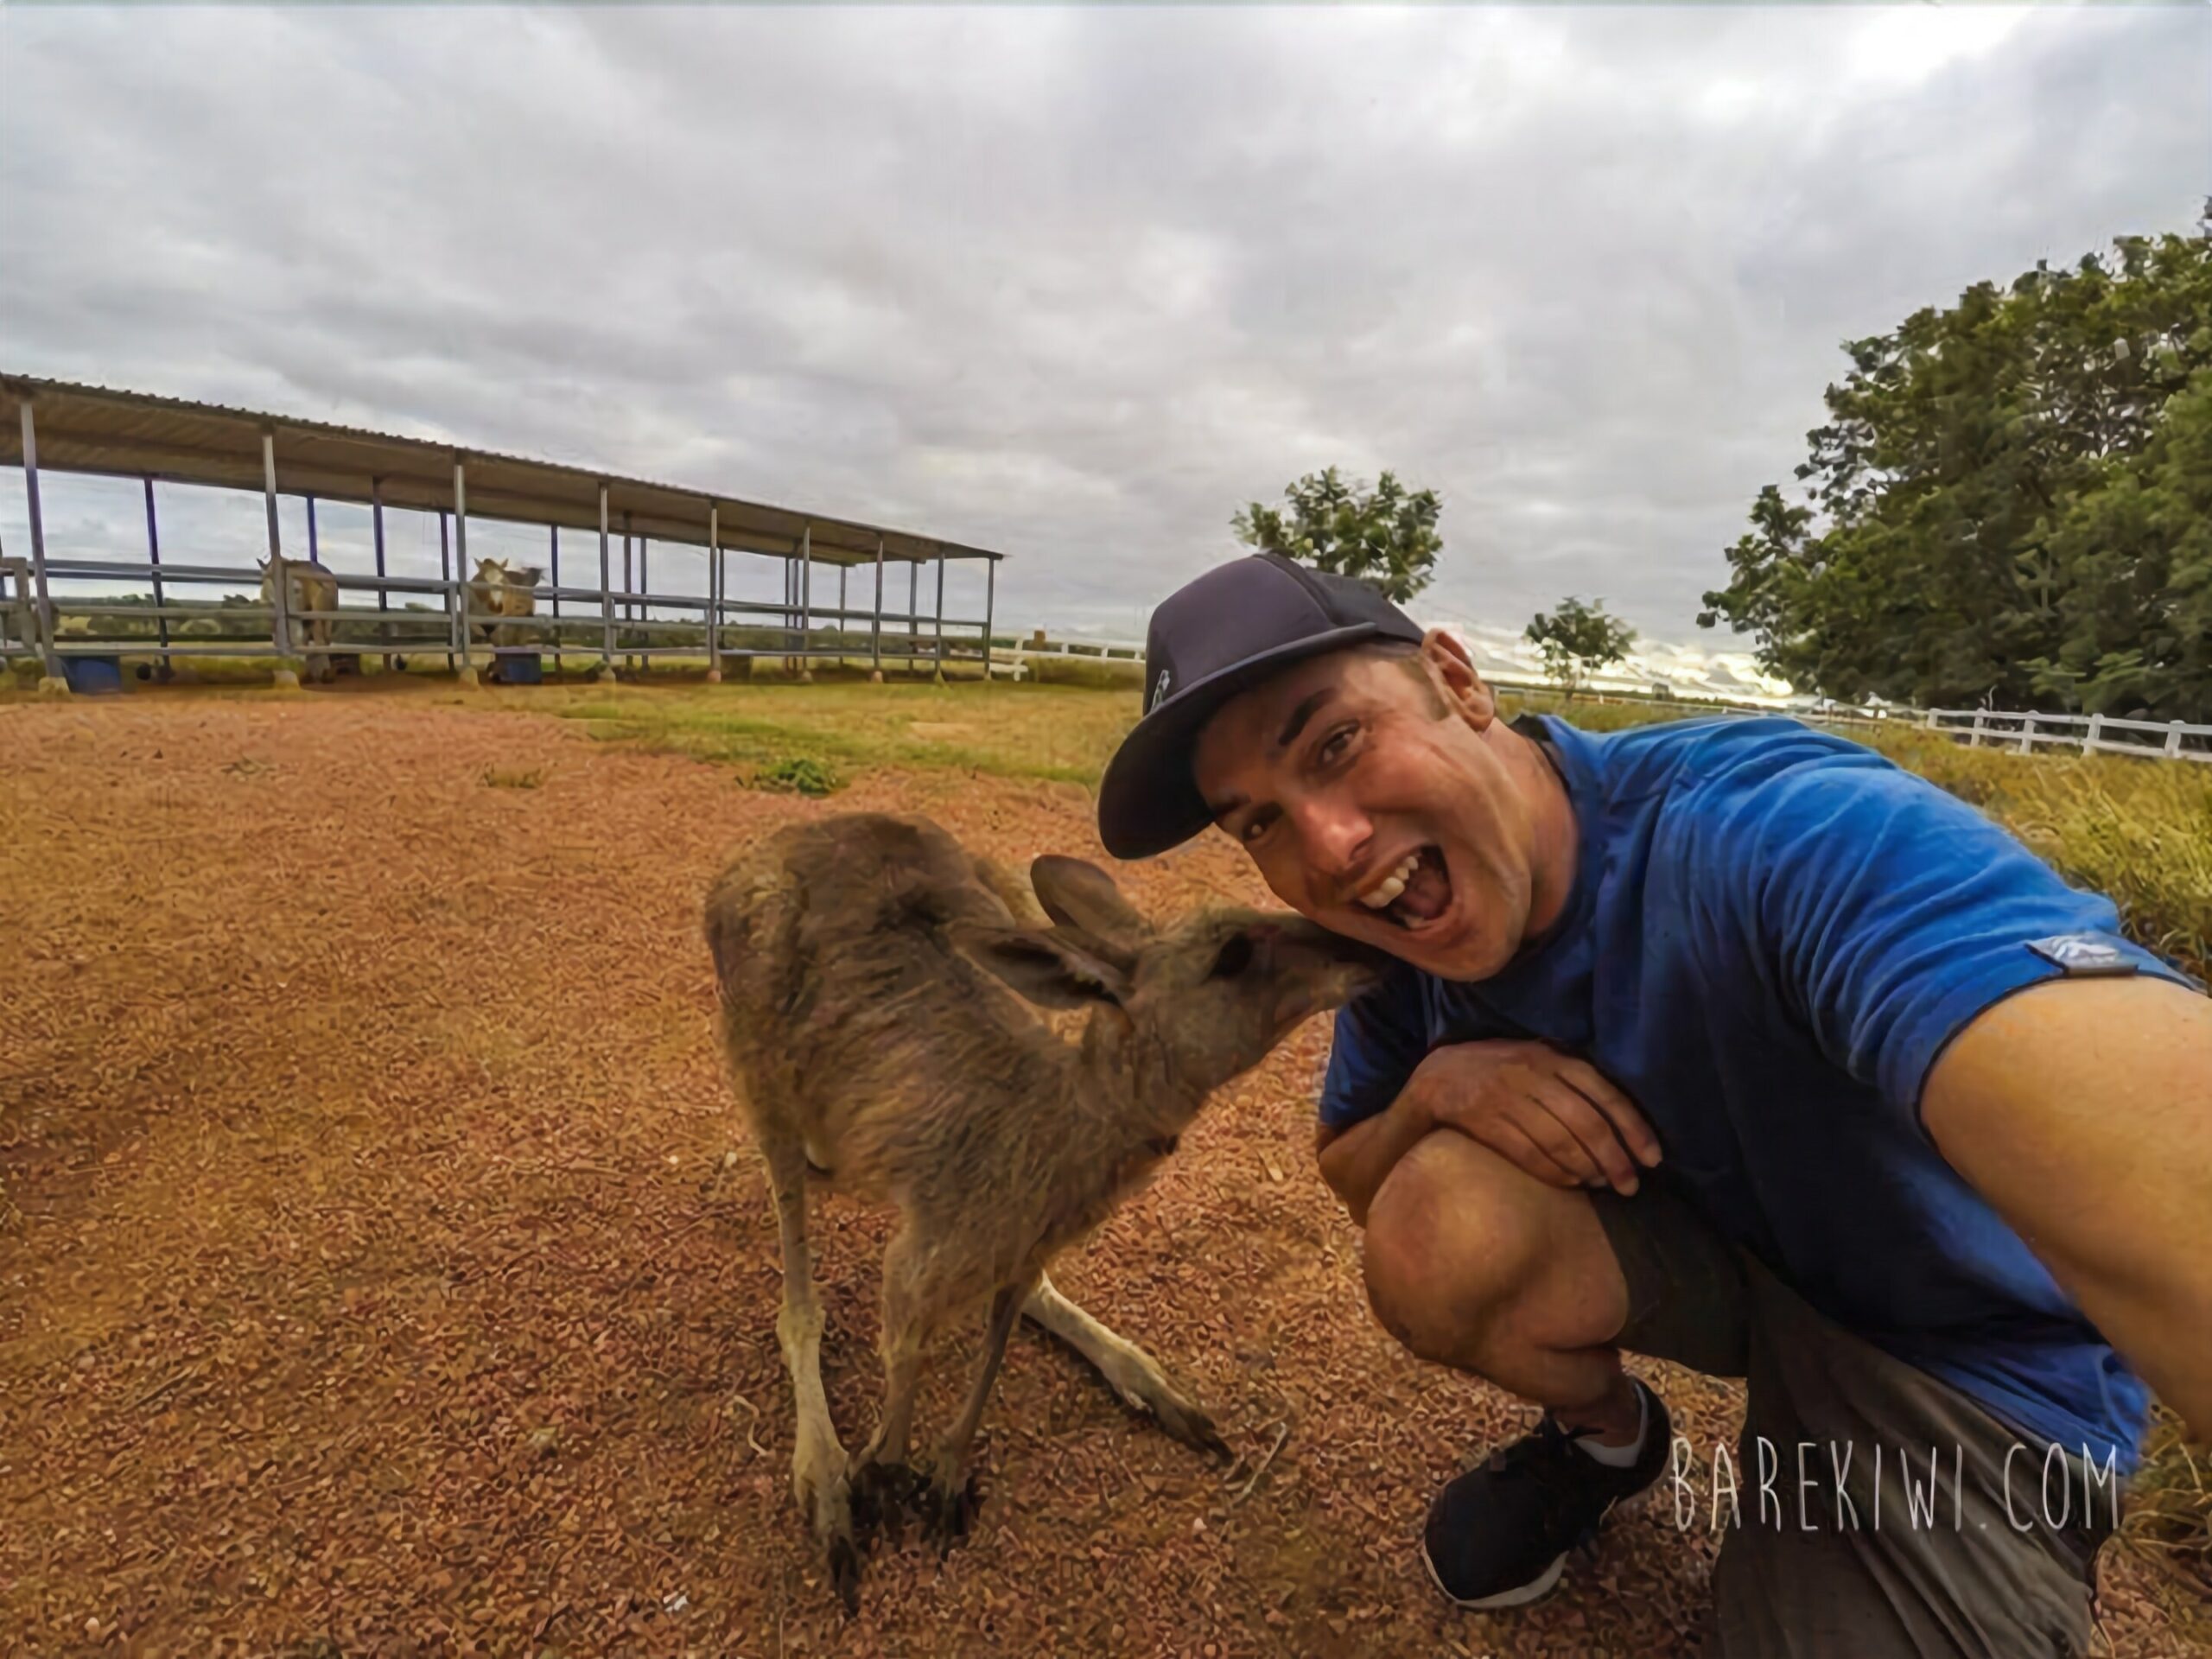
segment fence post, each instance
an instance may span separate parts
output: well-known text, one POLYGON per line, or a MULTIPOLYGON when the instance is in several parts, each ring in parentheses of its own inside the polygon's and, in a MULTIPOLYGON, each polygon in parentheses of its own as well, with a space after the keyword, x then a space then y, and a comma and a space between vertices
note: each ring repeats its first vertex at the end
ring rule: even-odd
POLYGON ((600 599, 601 614, 602 657, 596 677, 601 683, 612 683, 615 678, 614 656, 616 636, 611 585, 609 537, 608 486, 602 481, 598 491, 600 599))
POLYGON ((984 620, 983 641, 984 677, 987 683, 991 677, 992 640, 995 611, 995 560, 987 558, 985 562, 987 578, 986 616, 984 620))
POLYGON ((2022 728, 2018 746, 2018 752, 2024 754, 2031 753, 2037 716, 2031 711, 2022 715, 2022 728))
POLYGON ((947 557, 941 548, 938 566, 935 607, 935 666, 933 678, 937 683, 944 683, 945 654, 944 604, 947 557))
POLYGON ((708 683, 720 683, 722 678, 720 663, 719 638, 722 613, 721 605, 722 563, 719 544, 719 503, 713 501, 710 505, 709 532, 709 577, 708 642, 709 657, 708 683))
MULTIPOLYGON (((460 626, 460 683, 473 687, 479 682, 473 661, 469 635, 468 605, 471 591, 466 543, 467 518, 464 462, 457 454, 454 464, 454 563, 455 580, 453 598, 460 626)), ((495 653, 493 664, 496 671, 497 660, 495 653)))
POLYGON ((159 679, 167 683, 174 672, 166 601, 160 570, 160 553, 153 478, 147 476, 143 481, 149 561, 160 650, 159 679))
POLYGON ((2090 715, 2083 745, 2083 752, 2088 754, 2096 752, 2100 745, 2101 734, 2104 717, 2100 712, 2090 715))
POLYGON ((881 658, 882 610, 885 558, 885 539, 879 533, 874 560, 874 594, 871 632, 871 683, 881 683, 881 658))
POLYGON ((1986 728, 1986 709, 1976 709, 1972 724, 1969 747, 1979 748, 1986 728))
POLYGON ((2166 756, 2177 759, 2182 758, 2184 722, 2177 719, 2170 722, 2169 732, 2164 748, 2166 756))
MULTIPOLYGON (((55 645, 56 627, 47 570, 32 398, 25 394, 20 403, 23 463, 32 557, 33 609, 38 623, 38 645, 43 666, 40 691, 50 693, 67 690, 66 675, 55 645)), ((275 520, 271 508, 272 537, 275 520)))
POLYGON ((804 527, 800 543, 798 588, 800 626, 799 640, 798 678, 802 683, 812 683, 810 634, 812 626, 810 527, 810 524, 804 527))
MULTIPOLYGON (((376 573, 378 579, 378 607, 381 614, 389 613, 389 591, 384 585, 386 575, 386 552, 380 477, 372 477, 372 543, 376 573)), ((391 638, 388 621, 380 620, 378 626, 379 643, 386 649, 381 658, 381 671, 390 673, 394 667, 390 648, 391 638)))
POLYGON ((268 569, 272 594, 272 640, 278 662, 273 678, 278 686, 297 688, 297 673, 286 665, 286 657, 291 645, 286 577, 281 547, 272 431, 264 429, 263 435, 265 511, 269 549, 268 569))
POLYGON ((1937 710, 1930 709, 1925 712, 1923 722, 1923 728, 1930 732, 1937 730, 1937 710))
POLYGON ((448 649, 446 654, 447 671, 454 671, 455 660, 452 647, 454 644, 450 586, 452 578, 450 552, 448 540, 448 514, 442 508, 438 517, 441 565, 441 582, 445 590, 443 596, 448 613, 448 649))

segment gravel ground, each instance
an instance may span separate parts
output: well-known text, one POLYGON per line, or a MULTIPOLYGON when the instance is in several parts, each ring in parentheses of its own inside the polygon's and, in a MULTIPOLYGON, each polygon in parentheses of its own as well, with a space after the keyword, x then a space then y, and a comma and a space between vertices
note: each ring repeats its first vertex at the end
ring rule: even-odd
MULTIPOLYGON (((744 790, 722 769, 594 744, 563 721, 349 697, 0 708, 0 1652, 210 1654, 1567 1654, 1692 1652, 1712 1552, 1661 1503, 1617 1524, 1551 1601, 1510 1618, 1459 1616, 1433 1595, 1410 1544, 1432 1488, 1524 1414, 1496 1392, 1409 1361, 1365 1314, 1355 1237, 1311 1170, 1309 1106, 1325 1041, 1317 1021, 1202 1119, 1165 1176, 1055 1274, 1069 1293, 1156 1352, 1207 1399, 1245 1461, 1224 1476, 1129 1415, 1068 1355, 1019 1334, 985 1425, 985 1507, 975 1536, 943 1565, 917 1541, 871 1560, 858 1618, 838 1612, 787 1496, 791 1414, 772 1328, 779 1287, 772 1217, 719 1072, 698 901, 729 849, 817 804, 744 790)), ((1083 791, 931 772, 867 775, 833 805, 922 810, 999 857, 1096 849, 1083 791)), ((828 1389, 849 1446, 872 1422, 878 1216, 833 1198, 817 1222, 828 1389)), ((2180 1655, 2139 1560, 2107 1551, 2102 1622, 2119 1655, 2180 1655)), ((1226 848, 1205 845, 1128 875, 1132 894, 1156 912, 1255 889, 1226 848)), ((1684 1430, 1704 1446, 1735 1430, 1733 1391, 1675 1373, 1659 1378, 1684 1430)), ((963 1367, 944 1363, 923 1394, 924 1430, 951 1410, 963 1367)))

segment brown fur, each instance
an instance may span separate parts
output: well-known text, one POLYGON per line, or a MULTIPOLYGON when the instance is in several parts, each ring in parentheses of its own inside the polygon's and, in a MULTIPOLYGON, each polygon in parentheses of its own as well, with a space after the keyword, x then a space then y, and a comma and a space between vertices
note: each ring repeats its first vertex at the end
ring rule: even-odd
MULTIPOLYGON (((334 626, 327 620, 293 620, 305 613, 337 611, 340 596, 335 578, 325 566, 296 560, 287 560, 285 599, 289 632, 288 649, 303 655, 306 677, 311 682, 332 682, 336 676, 328 651, 334 626)), ((274 604, 275 593, 267 560, 260 562, 260 598, 263 604, 274 604)))
POLYGON ((705 927, 720 981, 722 1039, 778 1203, 785 1258, 785 1306, 779 1325, 800 1408, 793 1484, 849 1600, 857 1580, 849 1497, 902 1465, 923 1343, 956 1314, 988 1306, 985 1350, 965 1412, 940 1447, 931 1495, 935 1517, 950 1532, 963 1522, 969 1446, 1015 1311, 1023 1311, 1093 1361, 1121 1395, 1197 1446, 1220 1446, 1210 1420, 1140 1351, 1065 1301, 1044 1275, 1051 1259, 1093 1231, 1156 1166, 1214 1090, 1255 1064, 1306 1015, 1338 1004, 1370 981, 1370 953, 1287 913, 1209 910, 1160 934, 1124 901, 1104 873, 1072 859, 1041 858, 1031 868, 1035 896, 926 820, 860 814, 791 826, 734 861, 708 897, 705 927), (901 1222, 885 1254, 883 1349, 887 1383, 882 1426, 849 1476, 817 1380, 820 1325, 804 1230, 804 1186, 812 1179, 896 1207, 901 1222), (1077 1041, 1057 1037, 1024 1000, 1092 1010, 1077 1041))
POLYGON ((543 575, 541 567, 509 567, 504 560, 481 559, 467 588, 472 638, 477 644, 496 649, 486 673, 494 682, 501 677, 496 648, 518 646, 527 643, 527 631, 498 619, 522 619, 535 615, 535 588, 543 575))

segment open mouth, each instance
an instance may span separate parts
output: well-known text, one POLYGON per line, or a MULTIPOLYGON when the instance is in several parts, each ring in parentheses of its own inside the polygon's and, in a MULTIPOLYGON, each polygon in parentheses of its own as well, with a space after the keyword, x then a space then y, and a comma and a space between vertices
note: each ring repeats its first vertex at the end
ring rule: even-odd
POLYGON ((1417 849, 1357 898, 1360 904, 1404 931, 1417 932, 1437 923, 1449 911, 1452 889, 1441 849, 1432 844, 1417 849))

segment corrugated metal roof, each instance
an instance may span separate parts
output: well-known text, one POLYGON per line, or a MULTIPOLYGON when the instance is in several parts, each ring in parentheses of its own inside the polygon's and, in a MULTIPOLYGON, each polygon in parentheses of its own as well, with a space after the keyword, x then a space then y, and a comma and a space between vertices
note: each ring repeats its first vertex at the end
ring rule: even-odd
POLYGON ((806 534, 815 559, 845 565, 874 561, 880 540, 887 561, 1004 557, 998 552, 905 531, 458 445, 144 393, 12 375, 0 375, 0 464, 22 464, 20 404, 32 402, 39 467, 259 491, 264 487, 262 436, 273 435, 277 486, 283 493, 368 505, 378 489, 386 505, 420 510, 450 509, 454 504, 454 463, 463 461, 467 505, 470 517, 598 531, 600 486, 607 486, 609 531, 702 547, 708 543, 710 508, 719 507, 720 543, 727 548, 778 556, 794 554, 806 534))

